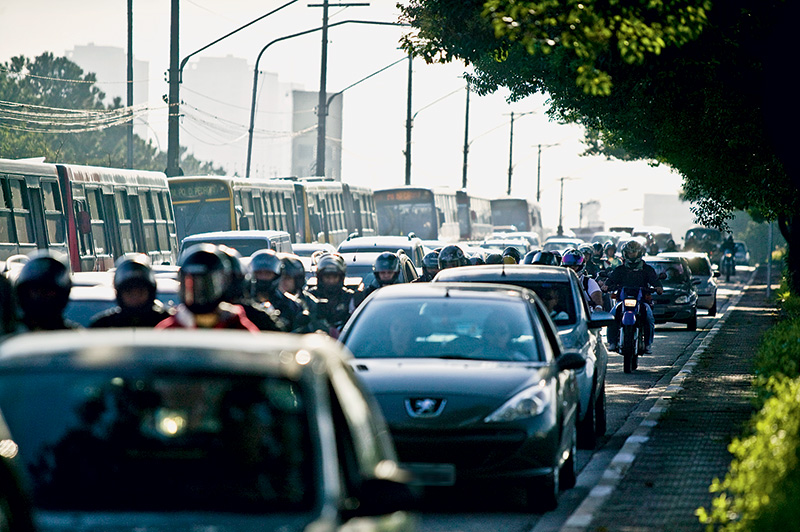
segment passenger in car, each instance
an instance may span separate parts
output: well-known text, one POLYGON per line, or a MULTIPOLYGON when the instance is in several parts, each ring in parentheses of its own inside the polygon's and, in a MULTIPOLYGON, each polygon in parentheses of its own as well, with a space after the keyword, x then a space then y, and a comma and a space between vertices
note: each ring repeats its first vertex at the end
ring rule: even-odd
POLYGON ((512 321, 508 317, 498 313, 492 313, 485 319, 481 337, 482 339, 482 345, 478 352, 473 356, 476 358, 482 358, 492 360, 502 360, 527 361, 531 358, 516 347, 512 342, 515 335, 512 329, 512 321))
POLYGON ((553 321, 570 319, 568 313, 562 310, 564 306, 558 289, 554 288, 547 288, 542 291, 542 299, 549 313, 550 317, 553 321))

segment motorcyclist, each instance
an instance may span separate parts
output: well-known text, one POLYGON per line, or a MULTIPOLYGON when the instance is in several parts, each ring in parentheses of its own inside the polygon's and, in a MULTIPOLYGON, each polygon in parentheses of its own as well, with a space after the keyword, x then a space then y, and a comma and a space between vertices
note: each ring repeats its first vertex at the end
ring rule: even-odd
POLYGON ((21 311, 21 323, 20 332, 33 331, 63 330, 81 328, 77 324, 64 319, 63 313, 69 301, 72 282, 69 268, 62 258, 48 251, 35 253, 22 268, 14 283, 15 296, 21 311))
POLYGON ((155 275, 152 270, 149 258, 143 254, 121 256, 115 264, 114 285, 116 294, 117 306, 95 315, 89 324, 89 328, 128 327, 154 327, 170 315, 165 307, 156 297, 157 288, 155 275))
POLYGON ((320 257, 317 264, 316 275, 317 282, 315 286, 308 290, 309 294, 315 297, 318 302, 317 307, 317 316, 324 324, 324 328, 319 329, 337 339, 339 333, 356 307, 355 292, 344 286, 344 282, 346 274, 346 264, 342 256, 338 254, 329 253, 320 257))
POLYGON ((609 265, 604 253, 604 245, 600 242, 593 242, 592 245, 593 253, 591 257, 591 262, 594 266, 597 272, 607 269, 609 265))
POLYGON ((722 244, 721 244, 719 249, 721 257, 720 260, 720 270, 722 271, 725 266, 725 262, 727 253, 730 252, 731 259, 733 267, 730 270, 730 275, 735 275, 735 261, 734 257, 736 248, 732 234, 731 236, 730 234, 722 244))
POLYGON ((0 273, 0 340, 5 336, 16 331, 17 325, 17 307, 12 284, 6 276, 0 273))
POLYGON ((175 313, 158 324, 156 329, 186 328, 242 329, 255 333, 260 331, 246 315, 243 307, 225 300, 230 298, 234 279, 234 275, 229 256, 217 246, 210 244, 196 244, 187 249, 182 255, 180 262, 179 279, 180 283, 179 296, 181 302, 175 313))
MULTIPOLYGON (((643 294, 649 295, 652 287, 659 294, 663 294, 663 287, 654 268, 644 262, 643 257, 645 253, 644 245, 635 240, 630 240, 623 245, 622 252, 623 264, 612 271, 607 278, 606 285, 609 290, 616 290, 627 287, 642 289, 643 294)), ((621 301, 618 301, 612 312, 616 318, 615 323, 608 327, 607 334, 609 349, 614 351, 618 350, 620 323, 622 315, 621 301)), ((655 319, 650 304, 643 304, 646 314, 648 325, 645 336, 645 353, 651 353, 651 347, 654 336, 655 319)))
POLYGON ((315 331, 314 323, 316 315, 316 299, 303 291, 305 283, 305 268, 299 258, 292 254, 278 254, 283 265, 283 269, 278 284, 278 289, 271 301, 275 308, 279 310, 281 317, 287 320, 287 332, 306 333, 315 331))
POLYGON ((488 264, 503 264, 503 258, 501 254, 497 253, 490 253, 486 256, 485 263, 488 264))
POLYGON ((678 251, 677 246, 674 240, 673 239, 669 239, 666 244, 664 252, 674 252, 678 251))
POLYGON ((292 326, 292 317, 289 312, 284 313, 278 305, 278 300, 281 299, 282 293, 279 286, 284 266, 281 260, 273 249, 261 249, 251 255, 243 285, 246 299, 243 303, 247 316, 261 331, 290 331, 292 326))
POLYGON ((519 264, 522 258, 520 251, 514 246, 507 246, 502 253, 503 261, 506 264, 519 264))
POLYGON ((476 253, 468 258, 469 264, 472 265, 484 265, 486 264, 485 260, 481 254, 480 253, 476 253))
POLYGON ((430 282, 435 277, 439 270, 439 252, 435 251, 431 251, 423 256, 422 265, 423 274, 413 282, 430 282))
POLYGON ((452 244, 454 245, 447 245, 440 251, 438 259, 439 265, 439 269, 441 270, 454 267, 464 266, 469 264, 468 260, 460 246, 452 244))
POLYGON ((365 287, 361 301, 378 289, 398 282, 400 273, 400 260, 397 254, 390 252, 382 252, 375 260, 373 264, 373 272, 374 276, 370 283, 365 287))
POLYGON ((608 268, 609 272, 617 267, 622 264, 622 260, 616 255, 617 251, 617 247, 612 240, 606 241, 603 247, 606 258, 608 264, 608 268))
POLYGON ((564 252, 562 258, 561 265, 573 270, 576 274, 584 291, 584 295, 588 305, 594 311, 598 311, 603 309, 602 293, 597 281, 586 275, 585 268, 585 255, 578 250, 574 249, 569 249, 564 252))

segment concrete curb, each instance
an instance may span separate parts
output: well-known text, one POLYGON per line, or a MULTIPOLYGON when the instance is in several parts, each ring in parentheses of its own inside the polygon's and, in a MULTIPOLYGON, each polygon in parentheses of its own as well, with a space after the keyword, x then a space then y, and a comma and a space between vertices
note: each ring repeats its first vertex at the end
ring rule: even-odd
POLYGON ((656 398, 655 403, 645 418, 627 439, 603 473, 602 478, 560 528, 560 532, 587 532, 596 512, 600 510, 627 472, 643 445, 648 441, 652 430, 669 407, 670 403, 683 388, 684 382, 691 374, 698 363, 698 359, 708 348, 732 311, 736 308, 744 294, 747 287, 753 283, 757 270, 754 270, 742 290, 728 305, 723 315, 706 335, 663 392, 652 391, 645 400, 656 398))

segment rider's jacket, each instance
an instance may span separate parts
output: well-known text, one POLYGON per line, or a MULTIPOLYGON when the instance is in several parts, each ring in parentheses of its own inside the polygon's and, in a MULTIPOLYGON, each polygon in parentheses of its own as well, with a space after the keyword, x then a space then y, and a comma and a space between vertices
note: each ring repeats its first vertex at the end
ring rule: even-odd
POLYGON ((342 328, 356 307, 355 292, 348 288, 343 286, 339 288, 329 289, 322 289, 318 286, 314 286, 308 290, 309 294, 317 299, 317 318, 327 324, 331 332, 342 328))
POLYGON ((624 287, 634 287, 643 288, 645 293, 649 293, 649 287, 661 288, 662 285, 654 268, 644 262, 641 269, 634 269, 630 268, 624 264, 616 268, 609 274, 606 284, 610 290, 615 290, 624 287))
POLYGON ((137 327, 147 327, 152 328, 169 316, 168 312, 159 301, 155 301, 152 305, 141 309, 123 308, 119 306, 109 309, 98 314, 93 317, 89 325, 90 328, 137 327))

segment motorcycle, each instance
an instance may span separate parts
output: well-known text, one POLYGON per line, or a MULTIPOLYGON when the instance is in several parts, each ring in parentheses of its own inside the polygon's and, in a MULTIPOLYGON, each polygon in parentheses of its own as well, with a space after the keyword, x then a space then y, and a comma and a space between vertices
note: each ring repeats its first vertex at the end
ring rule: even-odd
POLYGON ((625 287, 620 290, 619 300, 623 302, 621 309, 621 326, 620 330, 621 336, 620 351, 623 357, 623 367, 624 373, 630 373, 638 367, 638 357, 645 352, 645 329, 648 325, 643 305, 646 305, 644 290, 636 287, 625 287))
POLYGON ((720 269, 725 277, 726 282, 730 282, 730 277, 735 274, 735 260, 734 255, 732 251, 728 249, 725 251, 721 261, 720 269))

